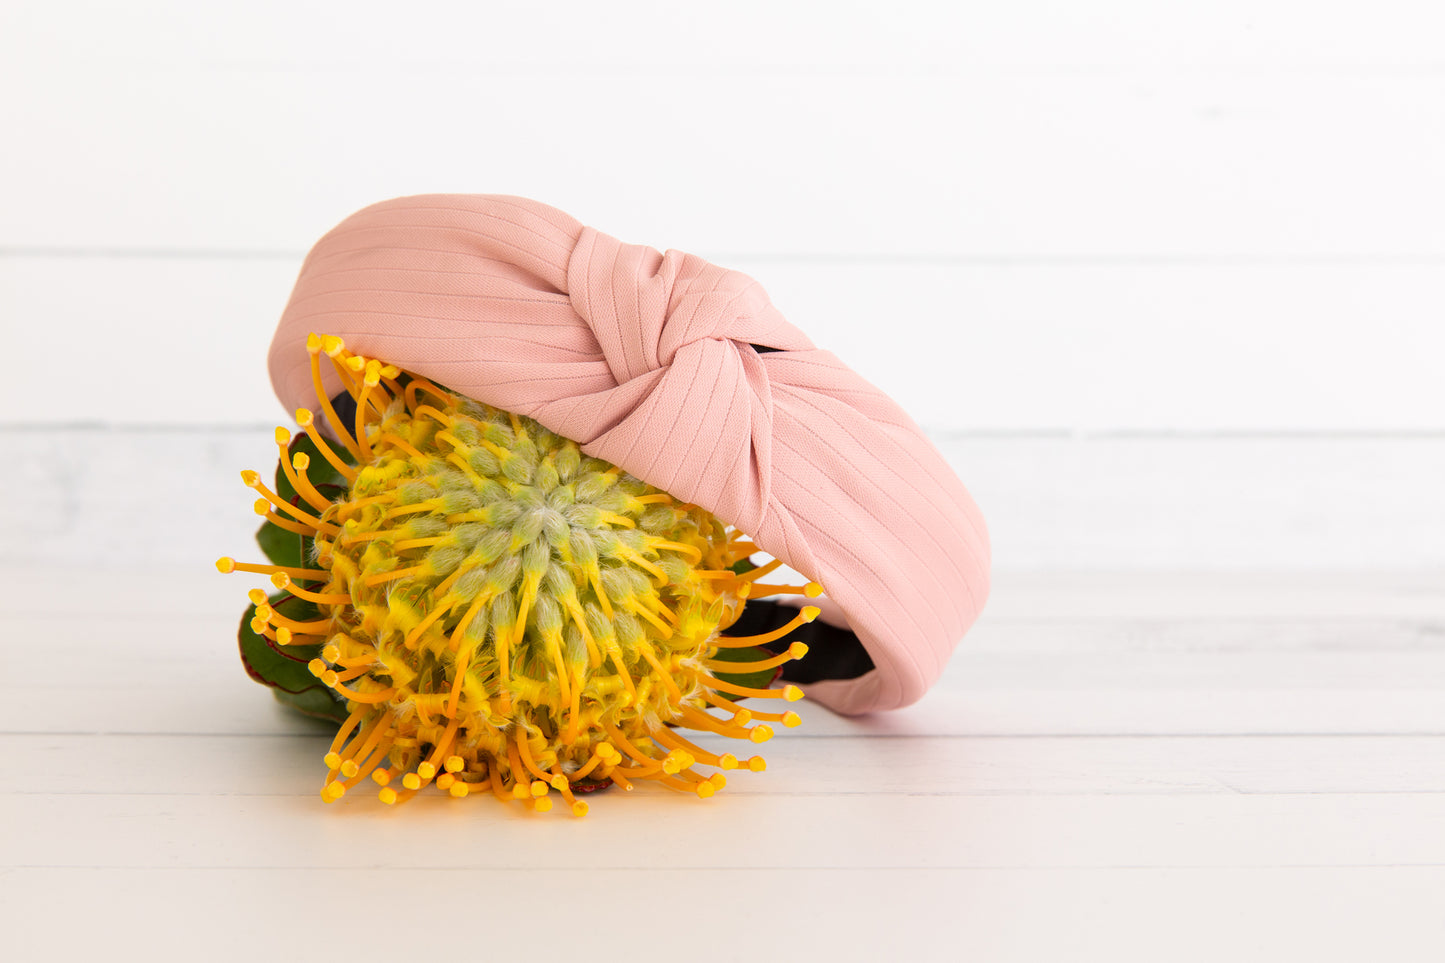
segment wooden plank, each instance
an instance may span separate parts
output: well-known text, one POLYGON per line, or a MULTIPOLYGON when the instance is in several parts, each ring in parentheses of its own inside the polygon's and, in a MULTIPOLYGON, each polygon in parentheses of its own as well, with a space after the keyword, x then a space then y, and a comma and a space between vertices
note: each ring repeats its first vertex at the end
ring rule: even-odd
MULTIPOLYGON (((996 573, 1047 571, 1076 573, 1150 570, 1210 572, 1286 571, 1416 573, 1421 598, 1436 596, 1445 568, 1445 501, 1438 497, 1438 479, 1445 477, 1445 437, 1383 438, 1320 437, 1090 438, 943 436, 935 440, 980 506, 989 526, 996 573)), ((253 497, 238 479, 241 468, 272 471, 276 451, 270 428, 193 430, 0 430, 0 440, 16 468, 0 479, 0 498, 27 507, 0 529, 0 566, 69 565, 113 570, 133 565, 202 573, 221 555, 255 559, 253 497), (165 493, 181 491, 187 496, 165 508, 165 493)), ((1065 590, 1072 599, 1091 592, 1086 579, 1065 590)))
POLYGON ((0 104, 0 122, 17 148, 0 155, 0 183, 8 184, 0 247, 27 250, 155 249, 299 253, 342 218, 368 203, 399 195, 446 190, 534 195, 624 239, 714 256, 766 252, 795 255, 916 257, 1433 259, 1445 256, 1445 195, 1436 172, 1445 164, 1445 132, 1437 122, 1442 78, 1436 73, 1283 72, 1223 73, 1011 72, 975 76, 878 73, 664 75, 651 82, 626 74, 388 72, 366 65, 318 71, 252 63, 206 70, 133 64, 98 78, 62 63, 9 65, 0 80, 35 94, 0 104))
MULTIPOLYGON (((1196 635, 1220 632, 1220 625, 1258 626, 1247 647, 1258 650, 1309 648, 1387 650, 1437 648, 1443 643, 1438 634, 1417 628, 1445 619, 1445 598, 1439 573, 1431 571, 1284 570, 1274 571, 1140 570, 1136 571, 1012 572, 996 582, 977 635, 970 635, 970 650, 982 652, 1137 652, 1139 624, 1155 625, 1159 632, 1186 636, 1172 642, 1157 633, 1148 644, 1174 651, 1194 651, 1207 644, 1196 635), (1364 621, 1384 629, 1384 637, 1358 634, 1353 628, 1364 621), (1069 631, 1049 632, 1050 622, 1070 622, 1069 631)), ((228 620, 250 587, 266 585, 264 576, 221 576, 208 566, 191 570, 146 559, 145 566, 30 566, 0 568, 9 591, 0 595, 0 617, 46 619, 61 609, 71 618, 97 617, 110 625, 159 615, 181 619, 228 620)), ((1238 641, 1227 640, 1214 649, 1239 649, 1238 641)), ((68 619, 49 623, 54 630, 67 631, 68 619)), ((184 643, 176 636, 174 655, 184 643)))
POLYGON ((1104 10, 1085 10, 1057 0, 1025 0, 1004 6, 904 4, 882 19, 868 6, 737 0, 726 17, 660 0, 643 0, 606 13, 585 0, 558 0, 543 7, 478 7, 460 0, 441 0, 399 22, 392 8, 379 0, 357 0, 343 26, 324 8, 262 0, 237 8, 199 10, 183 0, 144 0, 122 12, 103 4, 86 5, 84 17, 73 17, 74 4, 7 10, 4 52, 22 63, 56 63, 96 71, 144 63, 200 69, 263 65, 318 71, 367 65, 398 72, 453 71, 653 72, 867 70, 965 72, 991 68, 1074 70, 1113 68, 1203 69, 1422 70, 1437 65, 1435 38, 1445 24, 1437 7, 1414 0, 1381 0, 1365 14, 1349 3, 1308 4, 1302 0, 1220 0, 1205 7, 1179 5, 1165 11, 1149 3, 1116 0, 1104 10), (113 43, 117 34, 128 37, 124 48, 113 43))
MULTIPOLYGON (((805 701, 795 707, 804 721, 799 730, 779 730, 778 746, 817 736, 880 738, 947 736, 1252 735, 1445 735, 1445 656, 1436 622, 1361 621, 1358 633, 1342 639, 1327 633, 1300 633, 1318 645, 1276 646, 1271 641, 1292 628, 1289 622, 1262 622, 1250 631, 1237 630, 1199 650, 1170 647, 1167 624, 1158 630, 1165 641, 1155 649, 1137 624, 1059 621, 992 626, 986 621, 960 645, 939 685, 921 703, 902 711, 857 719, 839 718, 805 701)), ((116 615, 6 616, 7 631, 18 643, 6 657, 7 670, 28 681, 0 704, 0 733, 307 734, 324 730, 276 706, 240 669, 233 642, 243 598, 217 596, 208 588, 212 609, 204 616, 121 611, 116 615)), ((148 596, 153 604, 184 593, 185 579, 159 580, 165 591, 148 596)))
POLYGON ((643 789, 616 803, 599 799, 585 819, 502 806, 494 799, 420 795, 398 810, 365 797, 327 806, 314 796, 118 795, 15 794, 0 798, 5 823, 28 828, 1 843, 0 864, 19 867, 366 867, 421 868, 436 865, 440 852, 456 868, 592 869, 655 865, 656 853, 686 853, 691 865, 721 870, 787 867, 1118 867, 1445 866, 1445 833, 1428 831, 1445 821, 1445 794, 1072 796, 806 795, 786 798, 722 793, 708 800, 680 798, 665 789, 643 789), (644 852, 635 842, 641 833, 648 841, 644 852))
MULTIPOLYGON (((997 690, 937 688, 915 706, 862 721, 838 716, 804 702, 795 707, 804 719, 802 733, 783 731, 776 739, 806 738, 809 733, 879 738, 928 735, 985 736, 1067 736, 1308 735, 1316 732, 1340 735, 1445 736, 1445 696, 1440 688, 1357 688, 1304 691, 1285 688, 1210 690, 1170 687, 1144 691, 1122 679, 1118 688, 997 690)), ((41 682, 18 688, 0 709, 0 733, 174 733, 183 729, 202 735, 262 735, 317 731, 316 726, 273 703, 265 692, 247 679, 230 655, 230 635, 196 639, 196 644, 217 644, 221 663, 206 670, 207 687, 188 682, 148 681, 113 689, 41 682)), ((1278 663, 1282 671, 1303 660, 1289 660, 1278 663)), ((1438 678, 1445 669, 1438 660, 1431 674, 1438 678)), ((954 669, 966 672, 967 661, 959 658, 954 669)), ((1047 672, 1047 662, 1036 663, 1036 674, 1047 672)), ((179 674, 182 664, 159 676, 179 674)))
MULTIPOLYGON (((761 747, 688 732, 688 737, 710 751, 765 755, 769 768, 759 775, 745 770, 726 773, 728 795, 804 796, 817 795, 1093 795, 1445 793, 1445 734, 1433 736, 1051 737, 917 735, 884 738, 859 735, 819 736, 811 722, 803 728, 786 732, 761 747)), ((0 748, 9 764, 0 773, 0 792, 49 795, 252 796, 317 797, 326 769, 321 761, 331 737, 311 731, 310 735, 98 734, 0 735, 0 748)), ((598 805, 627 806, 622 792, 597 795, 598 805)), ((377 788, 367 782, 353 790, 353 797, 373 797, 377 788)))
MULTIPOLYGON (((1445 264, 1151 264, 811 263, 744 256, 727 263, 760 279, 778 306, 813 339, 890 394, 924 426, 940 435, 956 431, 1445 431, 1445 394, 1435 360, 1445 354, 1445 264), (1352 391, 1339 391, 1341 372, 1348 372, 1352 391)), ((288 416, 271 397, 265 357, 273 327, 290 292, 300 258, 80 257, 0 257, 0 303, 14 323, 9 344, 15 356, 41 361, 17 366, 5 384, 2 423, 251 424, 288 416), (56 329, 67 332, 57 350, 56 329), (108 388, 123 378, 125 391, 108 388)))
POLYGON ((1445 895, 1445 868, 1146 869, 752 869, 724 872, 699 871, 690 845, 667 857, 670 865, 635 869, 600 867, 581 873, 522 865, 504 871, 455 869, 449 847, 433 855, 434 865, 414 870, 378 866, 343 869, 267 868, 22 869, 0 876, 0 890, 11 919, 8 937, 21 958, 79 959, 113 954, 117 946, 142 946, 158 957, 180 956, 204 945, 208 960, 246 962, 283 952, 300 959, 334 952, 338 941, 355 941, 358 914, 367 915, 366 942, 405 941, 402 917, 424 899, 424 917, 444 940, 466 919, 468 940, 488 956, 519 958, 574 939, 615 950, 640 963, 677 960, 680 946, 691 959, 979 959, 997 963, 1036 963, 1041 960, 1202 963, 1299 959, 1335 963, 1374 959, 1426 963, 1445 945, 1445 923, 1437 909, 1445 895), (625 937, 605 929, 645 913, 667 936, 632 922, 625 937), (560 908, 586 907, 576 924, 558 924, 560 908), (76 908, 84 906, 86 926, 76 925, 76 908), (304 905, 290 909, 289 893, 304 905))

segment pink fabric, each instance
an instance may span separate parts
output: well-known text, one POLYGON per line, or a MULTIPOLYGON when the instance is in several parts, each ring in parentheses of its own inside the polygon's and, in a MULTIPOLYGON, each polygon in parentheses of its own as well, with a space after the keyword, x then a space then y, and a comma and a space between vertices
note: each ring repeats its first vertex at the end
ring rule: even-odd
MULTIPOLYGON (((274 389, 287 408, 314 407, 305 340, 309 332, 339 334, 358 353, 375 356, 502 409, 524 414, 663 490, 708 509, 751 535, 760 547, 825 587, 871 655, 877 669, 858 679, 805 686, 810 696, 848 715, 900 707, 916 701, 939 676, 953 648, 978 615, 988 594, 990 550, 983 519, 967 491, 914 422, 890 399, 786 321, 754 279, 685 253, 622 243, 547 205, 516 196, 427 195, 387 200, 349 217, 319 241, 306 258, 272 345, 269 362, 274 389), (759 354, 750 343, 781 349, 759 354)), ((881 319, 879 337, 909 337, 907 319, 881 319)))

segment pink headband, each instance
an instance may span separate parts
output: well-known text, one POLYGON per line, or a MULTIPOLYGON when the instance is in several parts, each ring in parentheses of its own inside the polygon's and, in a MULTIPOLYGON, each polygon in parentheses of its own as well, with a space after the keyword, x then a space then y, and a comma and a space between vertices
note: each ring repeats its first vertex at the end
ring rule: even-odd
MULTIPOLYGON (((623 243, 537 201, 502 195, 422 195, 381 202, 349 217, 319 241, 306 258, 270 350, 270 373, 278 397, 292 411, 313 396, 305 340, 309 332, 337 334, 351 347, 504 410, 528 416, 650 484, 703 507, 752 536, 760 548, 824 586, 876 666, 858 679, 820 681, 804 687, 811 697, 847 715, 900 707, 918 700, 940 675, 953 648, 978 616, 988 594, 990 551, 984 521, 967 491, 923 433, 898 405, 786 321, 754 279, 688 254, 623 243)), ((342 390, 331 371, 328 392, 342 390)))

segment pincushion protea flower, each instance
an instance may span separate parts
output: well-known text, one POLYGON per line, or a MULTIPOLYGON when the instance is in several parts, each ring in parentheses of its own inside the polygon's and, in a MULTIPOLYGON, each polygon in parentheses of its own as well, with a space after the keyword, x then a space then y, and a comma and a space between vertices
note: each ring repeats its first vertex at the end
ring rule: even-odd
POLYGON ((818 615, 817 607, 805 606, 791 622, 762 636, 723 636, 749 599, 790 593, 818 597, 822 586, 765 585, 758 581, 781 563, 750 566, 755 546, 722 521, 594 457, 528 418, 500 411, 347 349, 339 338, 312 335, 307 344, 320 410, 340 444, 327 442, 311 410, 296 412, 303 436, 276 429, 280 458, 274 491, 252 470, 241 475, 262 497, 254 507, 267 519, 259 538, 274 564, 249 564, 222 557, 217 569, 268 575, 278 594, 253 590, 241 641, 249 672, 295 706, 343 722, 327 754, 322 799, 334 801, 369 777, 386 804, 400 803, 432 783, 457 798, 484 791, 546 812, 555 789, 577 816, 588 810, 578 792, 647 780, 707 798, 726 783, 720 771, 705 776, 696 767, 764 769, 763 758, 711 753, 677 732, 685 728, 761 743, 773 735, 769 722, 798 725, 797 713, 753 711, 735 704, 738 697, 797 700, 797 687, 765 688, 778 666, 807 652, 799 641, 778 655, 755 647, 777 640, 818 615), (322 357, 334 366, 354 401, 354 415, 340 413, 322 389, 322 357), (316 700, 315 679, 331 693, 316 700))

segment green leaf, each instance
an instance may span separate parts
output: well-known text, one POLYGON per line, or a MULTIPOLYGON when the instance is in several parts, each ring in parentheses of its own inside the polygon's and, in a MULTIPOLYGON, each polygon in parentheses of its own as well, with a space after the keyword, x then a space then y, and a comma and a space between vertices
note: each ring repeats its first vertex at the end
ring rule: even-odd
POLYGON ((280 703, 305 715, 343 723, 349 716, 345 701, 337 698, 331 690, 323 686, 310 688, 300 693, 291 693, 278 688, 272 690, 274 696, 280 703))
POLYGON ((750 557, 744 557, 733 564, 729 569, 735 574, 742 575, 758 567, 753 564, 750 557))
MULTIPOLYGON (((779 668, 774 668, 749 672, 729 673, 713 670, 712 674, 723 681, 747 687, 760 689, 769 687, 779 674, 779 668)), ((776 653, 760 647, 748 647, 744 648, 718 648, 712 660, 743 663, 761 661, 775 657, 776 653)), ((745 697, 719 691, 718 694, 734 702, 745 697)))
MULTIPOLYGON (((256 607, 252 603, 241 618, 241 627, 237 634, 237 640, 246 674, 261 684, 271 686, 281 702, 312 716, 325 716, 329 719, 346 718, 345 706, 323 682, 311 674, 308 664, 322 652, 319 645, 279 645, 251 630, 251 619, 256 616, 256 607)), ((268 600, 276 610, 290 619, 303 620, 319 617, 319 610, 312 604, 285 593, 277 593, 268 600)))
POLYGON ((273 564, 285 567, 305 567, 304 560, 309 548, 307 538, 281 528, 270 521, 265 521, 257 531, 256 540, 268 560, 273 564))

